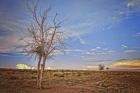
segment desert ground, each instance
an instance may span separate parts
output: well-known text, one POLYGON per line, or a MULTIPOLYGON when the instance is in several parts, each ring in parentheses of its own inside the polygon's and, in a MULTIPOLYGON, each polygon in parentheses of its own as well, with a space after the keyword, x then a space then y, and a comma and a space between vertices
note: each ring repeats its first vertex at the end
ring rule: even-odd
POLYGON ((37 89, 36 84, 36 70, 24 70, 4 69, 0 69, 0 93, 140 93, 140 72, 124 71, 93 71, 73 70, 51 70, 45 71, 43 83, 43 89, 37 89))

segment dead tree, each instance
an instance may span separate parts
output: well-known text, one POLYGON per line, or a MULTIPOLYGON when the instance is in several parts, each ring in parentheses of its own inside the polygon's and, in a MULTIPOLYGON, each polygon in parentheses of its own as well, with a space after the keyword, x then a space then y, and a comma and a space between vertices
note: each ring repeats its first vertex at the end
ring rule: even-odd
POLYGON ((103 64, 99 64, 99 70, 104 70, 105 66, 103 64))
POLYGON ((40 88, 42 87, 43 74, 44 72, 46 62, 49 58, 53 57, 56 53, 56 52, 60 51, 64 49, 64 33, 58 28, 62 27, 59 25, 63 22, 61 21, 57 21, 57 12, 55 15, 50 21, 48 15, 50 8, 46 8, 43 12, 43 10, 40 11, 38 8, 39 0, 37 0, 29 4, 27 1, 27 7, 31 15, 31 19, 29 25, 27 27, 27 32, 22 39, 24 43, 24 45, 23 50, 27 53, 34 56, 38 59, 37 70, 37 87, 40 88))

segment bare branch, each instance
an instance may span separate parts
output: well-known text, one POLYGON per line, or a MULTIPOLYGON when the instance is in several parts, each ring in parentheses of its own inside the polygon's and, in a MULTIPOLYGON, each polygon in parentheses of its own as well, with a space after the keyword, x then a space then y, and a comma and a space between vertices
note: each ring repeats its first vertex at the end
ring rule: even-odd
MULTIPOLYGON (((22 39, 25 44, 24 48, 23 46, 23 51, 30 55, 33 55, 37 58, 39 58, 38 67, 38 75, 40 75, 37 80, 39 80, 43 77, 42 76, 45 66, 46 60, 48 60, 48 58, 52 58, 55 54, 56 50, 57 51, 63 50, 64 44, 64 39, 63 37, 64 33, 58 30, 61 26, 60 26, 63 21, 64 23, 64 20, 63 20, 59 22, 57 20, 58 13, 57 15, 57 12, 52 20, 48 20, 48 14, 51 9, 50 7, 46 9, 43 11, 39 12, 38 6, 39 4, 39 0, 36 0, 35 2, 30 5, 31 4, 27 3, 27 7, 29 11, 31 14, 31 21, 27 28, 28 37, 22 39), (43 65, 44 66, 39 67, 41 66, 39 65, 43 65), (43 71, 42 72, 42 68, 41 67, 43 67, 43 71), (38 14, 39 13, 41 14, 38 14)), ((40 80, 38 83, 41 82, 40 80)), ((26 33, 25 37, 27 35, 26 33)))

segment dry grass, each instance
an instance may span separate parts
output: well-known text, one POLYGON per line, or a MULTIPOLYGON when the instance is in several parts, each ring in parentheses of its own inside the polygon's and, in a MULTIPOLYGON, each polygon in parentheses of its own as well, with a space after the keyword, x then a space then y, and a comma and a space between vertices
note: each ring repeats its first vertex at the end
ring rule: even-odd
POLYGON ((63 70, 52 70, 46 71, 44 75, 43 88, 42 90, 37 89, 36 86, 36 71, 34 70, 22 70, 0 69, 0 93, 139 93, 140 89, 140 72, 133 72, 111 71, 83 71, 63 70))

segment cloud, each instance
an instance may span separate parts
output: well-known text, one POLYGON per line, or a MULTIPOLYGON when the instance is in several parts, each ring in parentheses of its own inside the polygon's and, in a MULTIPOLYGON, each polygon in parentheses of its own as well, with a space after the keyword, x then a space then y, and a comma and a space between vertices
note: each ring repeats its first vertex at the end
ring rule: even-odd
POLYGON ((8 6, 7 8, 7 2, 1 2, 0 7, 0 53, 6 53, 14 51, 15 47, 15 46, 19 44, 18 40, 19 40, 21 32, 24 31, 24 23, 22 18, 21 17, 20 19, 21 15, 19 15, 21 12, 22 11, 23 14, 22 8, 21 10, 21 7, 22 6, 18 6, 22 3, 20 2, 17 1, 17 2, 13 1, 13 2, 10 3, 14 4, 15 5, 8 6), (4 3, 4 7, 3 5, 1 6, 2 3, 4 3), (16 7, 15 6, 16 3, 17 4, 16 7), (14 3, 12 3, 14 2, 16 2, 14 3))
POLYGON ((112 20, 116 21, 114 22, 119 22, 124 20, 128 18, 129 18, 129 15, 130 17, 133 13, 138 12, 140 11, 140 0, 129 0, 126 2, 122 2, 125 3, 121 6, 120 4, 120 8, 117 9, 112 17, 112 20))
POLYGON ((78 39, 79 38, 81 44, 86 45, 86 43, 79 35, 78 39))
POLYGON ((23 6, 23 2, 21 1, 13 0, 15 1, 10 2, 12 1, 2 1, 0 4, 0 29, 3 29, 14 32, 16 31, 20 31, 21 29, 22 26, 23 28, 23 25, 25 18, 23 18, 23 16, 25 13, 23 6), (10 6, 8 5, 11 4, 10 6))
POLYGON ((3 29, 5 31, 11 31, 13 33, 18 33, 16 32, 20 33, 18 32, 23 31, 23 26, 24 26, 22 22, 20 22, 17 20, 6 20, 2 19, 0 22, 0 29, 2 30, 3 29))
POLYGON ((140 0, 128 0, 127 5, 128 8, 137 7, 139 7, 140 3, 140 0))
POLYGON ((128 53, 133 53, 138 51, 135 50, 126 50, 123 52, 128 53))
MULTIPOLYGON (((83 18, 83 16, 80 16, 79 19, 81 19, 80 22, 78 21, 75 23, 70 25, 70 29, 68 26, 68 32, 72 33, 68 35, 70 35, 70 37, 74 37, 72 39, 76 38, 80 40, 78 41, 83 45, 91 44, 90 43, 87 39, 89 33, 93 33, 93 36, 95 31, 101 31, 103 30, 112 28, 114 25, 115 24, 126 19, 127 18, 136 11, 134 10, 136 9, 132 9, 130 10, 127 6, 127 4, 131 2, 125 2, 125 4, 119 5, 114 6, 112 10, 109 11, 107 10, 104 11, 100 10, 97 12, 95 9, 94 13, 92 13, 88 14, 88 18, 83 18), (81 37, 84 36, 84 39, 81 37), (88 20, 89 19, 91 20, 88 20)), ((128 48, 128 46, 124 44, 122 44, 121 47, 125 49, 126 48, 128 48)), ((101 53, 104 54, 106 53, 101 53)), ((134 3, 134 0, 133 1, 134 3)))
POLYGON ((97 50, 102 48, 100 47, 96 47, 97 50))
POLYGON ((84 53, 82 54, 89 55, 100 55, 111 54, 115 52, 116 51, 110 50, 107 48, 102 48, 98 46, 99 47, 92 48, 91 50, 87 51, 84 53))
POLYGON ((26 64, 17 64, 16 67, 16 69, 32 69, 32 67, 26 64))
POLYGON ((53 68, 49 66, 45 68, 45 69, 49 70, 53 68))
POLYGON ((140 32, 139 32, 134 35, 132 36, 135 37, 140 37, 140 32))
POLYGON ((18 36, 13 36, 15 35, 11 36, 0 37, 0 45, 1 43, 0 48, 0 52, 7 52, 12 50, 16 47, 14 46, 17 45, 18 41, 18 36))
MULTIPOLYGON (((101 7, 101 9, 98 9, 97 5, 94 7, 93 8, 94 13, 91 12, 91 13, 86 14, 86 16, 79 16, 77 13, 74 17, 74 14, 72 18, 71 16, 71 20, 81 20, 79 21, 75 21, 77 22, 73 21, 76 23, 70 24, 70 25, 68 29, 70 30, 68 31, 74 31, 74 32, 79 34, 80 36, 85 34, 90 33, 94 31, 102 30, 107 28, 111 28, 113 24, 117 23, 115 22, 119 22, 123 19, 127 17, 126 16, 129 14, 128 10, 129 12, 128 8, 127 8, 124 6, 117 4, 119 5, 115 5, 111 8, 109 7, 108 6, 106 10, 102 9, 104 10, 103 12, 101 7), (77 17, 78 15, 78 19, 77 17)), ((102 2, 101 2, 97 4, 102 4, 102 2)), ((104 4, 107 6, 109 5, 104 4)), ((82 11, 81 9, 80 11, 82 11)))
POLYGON ((83 51, 81 55, 79 56, 81 56, 81 60, 83 60, 83 62, 92 62, 97 63, 104 62, 109 63, 113 60, 109 60, 112 59, 112 55, 115 55, 116 53, 116 51, 106 48, 103 48, 98 46, 98 47, 93 48, 89 50, 83 51))
POLYGON ((123 48, 128 48, 128 46, 123 44, 120 46, 123 48))
POLYGON ((73 52, 80 52, 80 53, 85 51, 86 50, 78 49, 65 49, 64 51, 68 53, 73 52))
POLYGON ((103 65, 108 66, 110 65, 105 63, 110 62, 112 62, 112 60, 100 60, 92 59, 92 62, 95 62, 91 64, 91 63, 82 67, 87 70, 98 70, 99 66, 99 64, 105 64, 103 65))
POLYGON ((87 55, 91 55, 92 53, 87 51, 85 54, 87 55))
MULTIPOLYGON (((113 3, 115 1, 111 2, 113 5, 111 7, 106 4, 102 3, 105 1, 98 2, 98 4, 95 0, 95 7, 94 5, 91 9, 95 12, 88 12, 88 13, 85 11, 82 12, 86 14, 85 16, 81 15, 80 16, 81 12, 77 11, 79 12, 75 14, 75 10, 71 11, 71 15, 72 14, 70 18, 70 24, 65 28, 71 37, 73 37, 72 39, 78 38, 81 44, 84 45, 91 43, 88 41, 86 41, 86 38, 87 38, 89 33, 93 33, 97 31, 105 31, 107 29, 111 29, 114 25, 115 24, 122 21, 126 19, 132 14, 136 12, 135 9, 130 9, 130 6, 138 6, 138 4, 139 0, 132 0, 124 1, 121 3, 117 4, 115 4, 119 2, 117 2, 113 3), (102 4, 107 7, 105 8, 107 9, 100 8, 99 9, 98 5, 102 4), (83 40, 82 36, 86 37, 84 38, 83 40), (97 4, 96 6, 96 2, 97 4)), ((88 3, 81 7, 85 7, 87 8, 89 7, 85 5, 88 3)), ((83 8, 79 10, 82 11, 83 8)))
POLYGON ((133 0, 130 1, 130 0, 129 1, 127 4, 127 7, 131 7, 135 6, 134 2, 132 2, 133 0))
POLYGON ((88 65, 86 66, 82 67, 87 70, 98 70, 98 65, 88 65))
POLYGON ((119 60, 112 64, 111 63, 111 67, 115 67, 124 68, 139 68, 140 70, 140 60, 138 59, 134 59, 128 60, 130 59, 127 59, 123 60, 119 60))
POLYGON ((65 28, 61 30, 64 31, 65 37, 67 39, 71 39, 76 40, 77 38, 82 45, 86 45, 87 43, 81 36, 85 34, 86 33, 81 31, 81 32, 74 31, 76 30, 70 30, 69 28, 69 30, 65 28))

